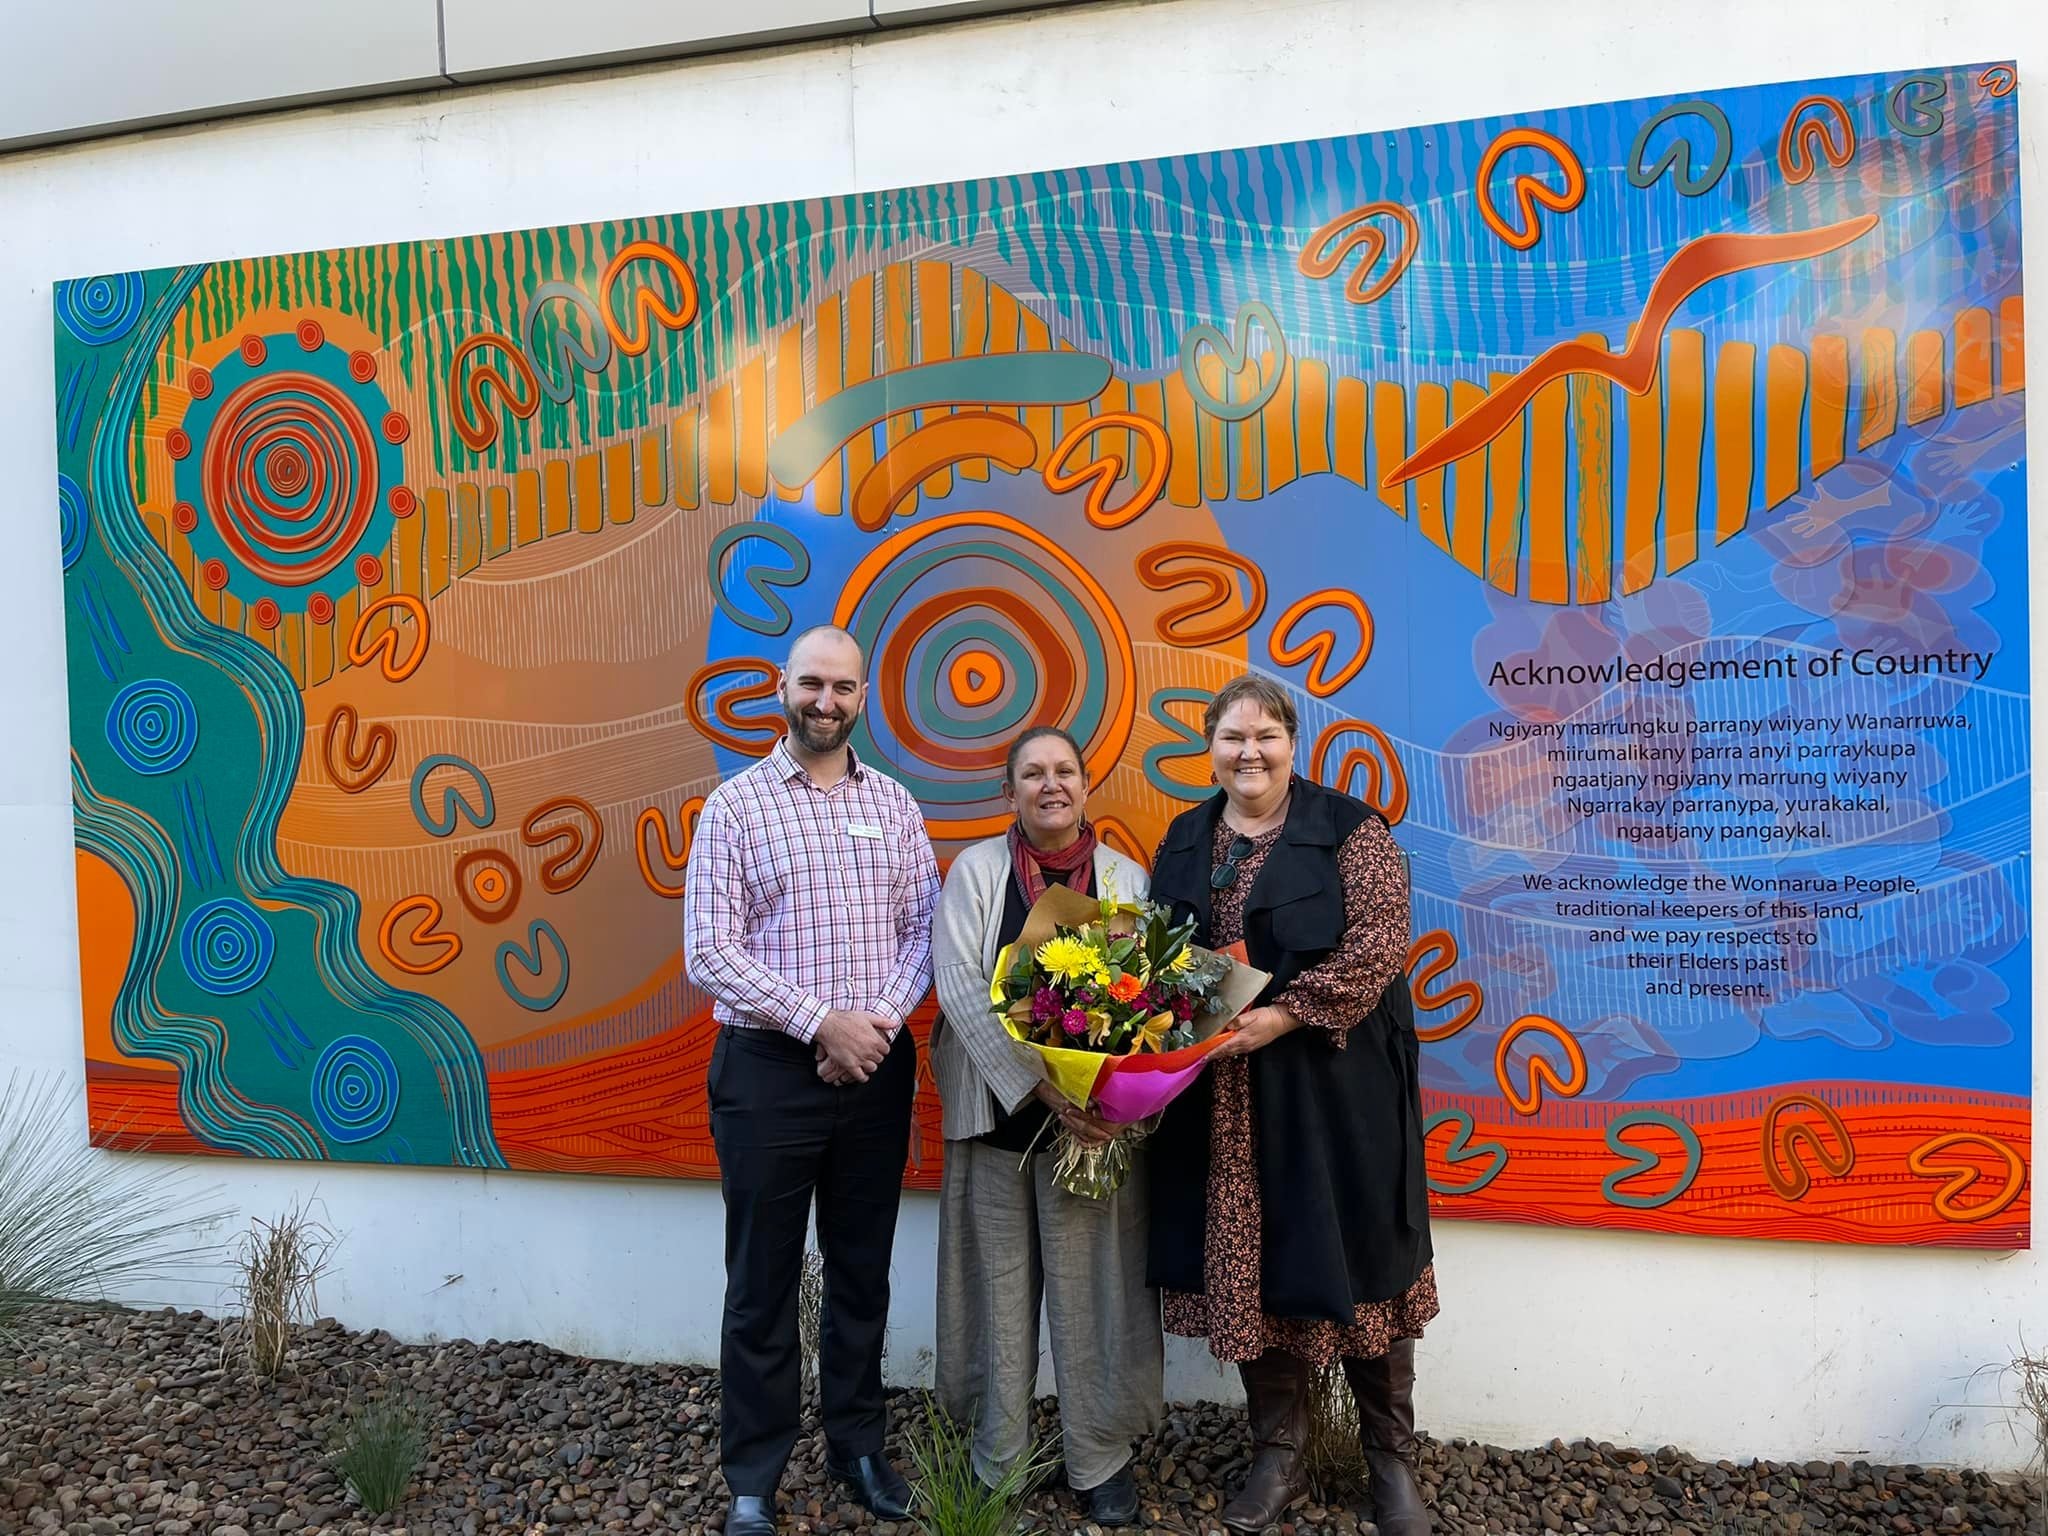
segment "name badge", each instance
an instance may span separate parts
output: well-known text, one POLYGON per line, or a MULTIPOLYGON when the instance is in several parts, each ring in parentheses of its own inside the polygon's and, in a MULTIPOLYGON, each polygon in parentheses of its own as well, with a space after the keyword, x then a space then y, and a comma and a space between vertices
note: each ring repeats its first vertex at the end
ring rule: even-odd
POLYGON ((849 835, 855 838, 874 840, 883 840, 885 834, 883 828, 877 825, 864 823, 847 823, 846 830, 849 835))

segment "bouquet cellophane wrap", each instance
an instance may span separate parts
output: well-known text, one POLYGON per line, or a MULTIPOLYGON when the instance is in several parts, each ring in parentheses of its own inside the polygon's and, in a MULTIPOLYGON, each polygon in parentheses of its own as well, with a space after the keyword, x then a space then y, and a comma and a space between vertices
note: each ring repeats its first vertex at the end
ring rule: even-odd
MULTIPOLYGON (((1098 1051, 1047 1046, 1027 1040, 1016 1022, 998 1013, 1021 1057, 1036 1066, 1062 1096, 1110 1123, 1128 1124, 1154 1117, 1194 1080, 1230 1022, 1256 999, 1271 977, 1266 973, 1237 960, 1213 991, 1209 1005, 1191 1023, 1196 1042, 1176 1050, 1109 1055, 1098 1051)), ((1036 950, 1062 927, 1078 927, 1101 920, 1100 902, 1067 887, 1053 884, 1031 908, 1015 945, 1036 950)), ((1005 968, 1003 961, 1017 950, 1008 948, 998 963, 997 988, 1005 968)), ((1121 902, 1118 913, 1135 913, 1136 905, 1121 902)))

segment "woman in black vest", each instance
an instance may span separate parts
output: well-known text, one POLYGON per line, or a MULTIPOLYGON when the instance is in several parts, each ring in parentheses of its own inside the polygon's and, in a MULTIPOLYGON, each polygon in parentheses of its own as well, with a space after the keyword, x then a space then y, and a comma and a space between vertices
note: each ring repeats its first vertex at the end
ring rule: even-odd
POLYGON ((1198 919, 1197 942, 1219 949, 1238 942, 1273 981, 1214 1054, 1212 1068, 1168 1110, 1152 1145, 1151 1281, 1163 1289, 1166 1330, 1207 1340, 1216 1358, 1240 1365, 1257 1455, 1243 1490, 1221 1514, 1233 1531, 1265 1531, 1307 1494, 1303 1452, 1314 1369, 1340 1358, 1358 1407, 1376 1517, 1383 1536, 1423 1536, 1432 1529, 1415 1476, 1414 1342, 1438 1310, 1428 1222, 1416 1039, 1405 966, 1410 914, 1405 870, 1384 818, 1356 799, 1293 775, 1297 715, 1284 688, 1248 675, 1230 682, 1211 702, 1203 726, 1221 792, 1173 821, 1156 856, 1151 895, 1198 919))

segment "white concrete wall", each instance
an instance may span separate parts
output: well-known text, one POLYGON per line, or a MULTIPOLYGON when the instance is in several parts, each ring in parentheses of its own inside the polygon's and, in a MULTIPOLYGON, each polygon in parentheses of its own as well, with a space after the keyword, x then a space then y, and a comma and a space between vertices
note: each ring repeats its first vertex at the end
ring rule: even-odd
MULTIPOLYGON (((1479 114, 1866 70, 2016 56, 2023 82, 2048 78, 2048 8, 2033 0, 1714 0, 1436 0, 1436 4, 1162 0, 1085 7, 862 42, 304 113, 0 159, 0 508, 13 543, 0 566, 0 632, 7 741, 0 770, 0 1063, 80 1072, 63 645, 53 486, 50 280, 63 275, 785 198, 1432 122, 1479 114)), ((1430 1429, 1518 1445, 1580 1435, 1734 1456, 1841 1456, 2013 1466, 2024 1459, 1979 1368, 2011 1357, 2022 1330, 2048 1344, 2048 1267, 2041 1258, 1751 1244, 1440 1223, 1443 1316, 1423 1348, 1421 1411, 1430 1429)), ((267 1214, 314 1190, 346 1240, 322 1304, 345 1322, 398 1333, 540 1338, 584 1353, 714 1358, 721 1282, 718 1191, 701 1184, 207 1161, 198 1173, 246 1213, 267 1214)), ((931 1336, 934 1205, 911 1196, 898 1241, 895 1368, 910 1373, 931 1336)), ((2037 219, 2048 209, 2048 94, 2024 86, 2025 196, 2037 219)), ((1216 1393, 1223 1380, 1201 1357, 1179 1352, 1169 1382, 1177 1396, 1216 1393)), ((2036 412, 2031 439, 2034 501, 2048 509, 2048 413, 2036 412)), ((2048 235, 2036 234, 2028 262, 2034 288, 2048 293, 2048 235)), ((221 1293, 206 1285, 177 1299, 214 1306, 221 1293)))

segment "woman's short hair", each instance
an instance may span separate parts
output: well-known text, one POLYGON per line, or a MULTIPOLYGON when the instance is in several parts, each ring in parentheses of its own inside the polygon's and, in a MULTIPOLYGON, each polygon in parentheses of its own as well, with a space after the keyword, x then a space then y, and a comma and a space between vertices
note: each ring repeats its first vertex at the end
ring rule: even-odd
POLYGON ((1077 764, 1082 764, 1084 775, 1086 770, 1081 748, 1073 735, 1066 730, 1057 726, 1041 725, 1025 730, 1014 739, 1007 752, 1003 780, 1003 784, 1006 788, 1014 785, 1017 762, 1024 749, 1035 741, 1046 738, 1056 738, 1065 744, 1072 753, 1077 764))
POLYGON ((1290 694, 1283 686, 1261 675, 1248 673, 1234 678, 1218 691, 1208 705, 1203 720, 1204 741, 1212 744, 1221 721, 1232 707, 1241 702, 1250 702, 1283 726, 1291 741, 1298 734, 1298 716, 1290 694))

